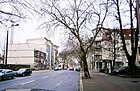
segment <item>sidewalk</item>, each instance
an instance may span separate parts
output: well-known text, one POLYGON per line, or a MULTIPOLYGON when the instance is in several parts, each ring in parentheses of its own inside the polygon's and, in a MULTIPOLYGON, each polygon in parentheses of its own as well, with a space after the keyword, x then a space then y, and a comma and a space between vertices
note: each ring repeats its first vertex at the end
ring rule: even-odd
MULTIPOLYGON (((82 83, 80 85, 80 91, 140 91, 140 78, 124 78, 116 76, 112 76, 107 74, 101 73, 91 70, 90 69, 90 74, 92 78, 90 79, 83 78, 81 79, 82 83)), ((83 75, 82 71, 80 74, 81 75, 83 75)))

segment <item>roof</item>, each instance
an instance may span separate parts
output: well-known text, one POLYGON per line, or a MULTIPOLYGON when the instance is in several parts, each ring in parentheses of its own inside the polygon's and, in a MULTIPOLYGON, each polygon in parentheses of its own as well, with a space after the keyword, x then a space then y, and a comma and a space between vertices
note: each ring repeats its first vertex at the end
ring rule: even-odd
MULTIPOLYGON (((105 28, 103 29, 106 30, 102 38, 102 41, 107 41, 111 40, 111 36, 110 36, 113 31, 121 32, 120 31, 120 29, 111 29, 107 28, 109 29, 105 28)), ((131 37, 131 29, 123 29, 124 36, 126 40, 130 39, 131 37)))

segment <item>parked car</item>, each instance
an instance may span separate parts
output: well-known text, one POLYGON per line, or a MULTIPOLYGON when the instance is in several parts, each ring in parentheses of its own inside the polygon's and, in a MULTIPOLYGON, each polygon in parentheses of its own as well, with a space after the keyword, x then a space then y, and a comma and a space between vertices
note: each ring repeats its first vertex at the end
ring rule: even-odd
POLYGON ((32 70, 29 68, 23 68, 19 69, 19 70, 14 72, 14 75, 17 76, 27 76, 32 74, 32 70))
POLYGON ((14 77, 14 75, 13 70, 9 69, 0 69, 0 80, 9 79, 13 79, 14 77))
POLYGON ((98 70, 103 73, 109 73, 109 69, 108 68, 105 68, 98 70))
POLYGON ((114 69, 113 71, 113 74, 121 74, 119 75, 129 74, 130 72, 130 67, 128 66, 123 66, 118 69, 114 69))
POLYGON ((67 67, 64 67, 64 70, 67 70, 67 67))
POLYGON ((55 67, 54 70, 55 71, 61 70, 61 67, 55 67))
POLYGON ((137 74, 140 75, 140 66, 137 66, 137 74))
MULTIPOLYGON (((113 72, 113 74, 117 75, 118 74, 122 75, 127 74, 131 74, 131 71, 130 66, 123 66, 117 69, 114 69, 113 72)), ((137 68, 135 71, 135 75, 140 75, 140 67, 138 65, 137 68)))
POLYGON ((75 71, 80 71, 80 66, 76 66, 75 69, 75 71))
POLYGON ((69 67, 69 70, 72 71, 74 70, 74 67, 69 67))

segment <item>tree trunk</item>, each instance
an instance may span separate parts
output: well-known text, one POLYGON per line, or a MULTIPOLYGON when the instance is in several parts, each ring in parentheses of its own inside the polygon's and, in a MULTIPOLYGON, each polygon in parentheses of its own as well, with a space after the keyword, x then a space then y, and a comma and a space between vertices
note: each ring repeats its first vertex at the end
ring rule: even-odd
POLYGON ((116 46, 115 48, 116 44, 115 35, 115 30, 114 33, 114 56, 113 63, 111 69, 111 74, 112 74, 115 66, 116 54, 116 46))
POLYGON ((135 60, 131 58, 131 60, 128 60, 128 67, 129 65, 131 70, 129 74, 131 75, 135 75, 136 73, 137 68, 135 62, 135 60))
POLYGON ((88 78, 91 78, 88 68, 87 61, 86 60, 82 63, 84 63, 84 68, 83 66, 84 70, 84 76, 88 78))
POLYGON ((88 68, 88 66, 87 61, 85 57, 83 57, 83 64, 84 76, 88 78, 91 78, 88 68))
MULTIPOLYGON (((81 61, 83 61, 83 64, 84 76, 88 78, 91 78, 88 68, 87 60, 86 56, 87 54, 84 49, 83 47, 84 46, 80 46, 81 52, 81 61)), ((82 42, 81 44, 82 45, 82 42)))

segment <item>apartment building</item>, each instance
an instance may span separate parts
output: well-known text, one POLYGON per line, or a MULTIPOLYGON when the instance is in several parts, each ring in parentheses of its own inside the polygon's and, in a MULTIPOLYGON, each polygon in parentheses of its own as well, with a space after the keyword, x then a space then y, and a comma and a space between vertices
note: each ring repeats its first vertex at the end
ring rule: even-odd
POLYGON ((102 32, 99 32, 93 45, 93 51, 90 53, 87 61, 88 61, 88 68, 91 69, 100 70, 102 67, 102 55, 103 57, 102 53, 102 49, 101 45, 102 41, 102 32))
MULTIPOLYGON (((91 57, 93 57, 93 61, 90 63, 94 64, 94 69, 98 70, 99 72, 102 69, 111 69, 112 63, 113 65, 113 60, 115 60, 115 68, 119 68, 117 67, 128 65, 128 61, 126 57, 122 47, 122 43, 121 38, 118 32, 117 31, 117 30, 108 29, 104 29, 104 34, 102 33, 99 34, 96 39, 94 45, 94 51, 91 57)), ((131 32, 130 29, 124 29, 125 40, 126 42, 127 48, 129 53, 131 53, 130 36, 131 32)), ((140 41, 138 47, 138 52, 136 61, 136 65, 140 65, 140 41)))

